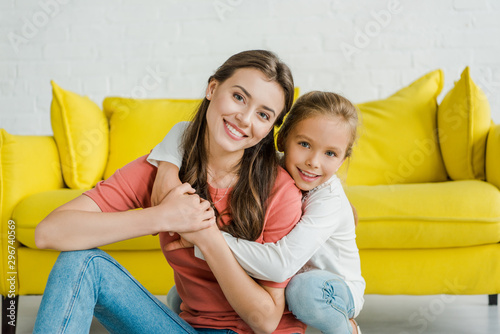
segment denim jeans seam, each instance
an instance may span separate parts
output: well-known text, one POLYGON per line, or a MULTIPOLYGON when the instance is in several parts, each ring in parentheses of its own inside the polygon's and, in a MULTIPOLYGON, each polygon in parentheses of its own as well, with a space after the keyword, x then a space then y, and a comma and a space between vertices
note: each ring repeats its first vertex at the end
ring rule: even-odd
MULTIPOLYGON (((327 299, 326 303, 343 315, 347 325, 348 329, 350 328, 349 315, 349 310, 344 311, 344 310, 336 305, 333 301, 327 299)), ((339 279, 331 279, 326 281, 323 284, 323 292, 324 296, 329 294, 328 293, 328 286, 326 286, 332 282, 338 282, 342 283, 347 286, 345 288, 349 289, 347 285, 345 282, 339 279)), ((347 302, 346 305, 347 307, 347 302)))
POLYGON ((84 261, 80 271, 78 275, 79 279, 78 280, 73 288, 74 292, 71 298, 70 304, 66 313, 59 333, 64 333, 66 330, 74 308, 76 299, 79 295, 82 282, 85 273, 93 257, 97 256, 95 255, 88 255, 86 259, 84 261))
POLYGON ((150 292, 146 289, 140 284, 138 284, 138 282, 129 272, 122 269, 126 269, 125 268, 115 261, 111 256, 109 260, 108 258, 102 255, 93 255, 93 257, 100 257, 106 260, 113 265, 123 273, 128 276, 131 281, 140 289, 144 292, 147 297, 153 302, 168 316, 183 329, 188 333, 193 333, 192 328, 194 331, 194 329, 191 325, 191 328, 186 328, 184 323, 178 321, 178 319, 174 317, 172 317, 164 310, 163 305, 159 304, 158 301, 150 296, 150 292))
POLYGON ((71 316, 72 310, 73 310, 76 298, 79 294, 82 280, 85 273, 88 268, 91 261, 96 258, 100 258, 106 261, 114 266, 118 269, 130 279, 132 283, 136 285, 139 289, 143 291, 148 298, 152 301, 172 320, 184 330, 188 333, 195 333, 193 328, 186 328, 184 323, 178 321, 178 319, 174 317, 171 317, 155 299, 151 298, 149 291, 145 289, 142 285, 138 284, 135 278, 127 271, 123 270, 124 268, 119 263, 115 263, 114 259, 106 253, 109 257, 99 254, 92 254, 88 255, 84 261, 84 265, 81 270, 79 274, 79 279, 75 287, 76 291, 72 297, 71 305, 67 312, 68 314, 65 318, 65 320, 61 333, 65 333, 64 332, 71 316))

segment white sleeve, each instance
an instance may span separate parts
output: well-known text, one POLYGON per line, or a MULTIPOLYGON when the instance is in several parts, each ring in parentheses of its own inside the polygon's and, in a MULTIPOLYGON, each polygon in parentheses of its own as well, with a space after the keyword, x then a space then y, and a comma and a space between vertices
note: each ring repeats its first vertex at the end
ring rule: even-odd
POLYGON ((180 168, 182 164, 183 151, 181 147, 182 137, 184 132, 189 124, 189 122, 180 122, 175 124, 160 143, 155 147, 149 155, 147 159, 148 162, 158 168, 158 161, 166 161, 171 163, 175 165, 180 168))
POLYGON ((223 233, 224 237, 240 265, 254 278, 278 282, 282 282, 294 275, 332 235, 339 225, 342 218, 340 214, 342 203, 340 195, 331 193, 330 187, 326 187, 313 193, 303 204, 303 216, 290 233, 277 242, 263 244, 236 238, 227 233, 223 233))

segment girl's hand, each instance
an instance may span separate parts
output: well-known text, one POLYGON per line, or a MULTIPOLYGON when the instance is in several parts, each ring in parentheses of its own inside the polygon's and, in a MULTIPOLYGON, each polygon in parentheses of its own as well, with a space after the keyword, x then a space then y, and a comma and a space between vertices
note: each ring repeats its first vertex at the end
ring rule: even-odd
POLYGON ((215 224, 215 214, 209 202, 199 197, 187 182, 174 188, 163 200, 160 204, 149 209, 156 211, 154 215, 157 225, 157 232, 178 232, 176 233, 191 232, 201 230, 215 224))
POLYGON ((183 238, 182 237, 179 239, 168 243, 163 247, 165 251, 171 251, 179 249, 190 248, 194 247, 194 244, 191 243, 187 241, 183 238))
MULTIPOLYGON (((208 227, 204 229, 192 232, 179 233, 183 241, 180 241, 179 244, 184 245, 194 245, 201 246, 205 241, 209 241, 209 242, 215 238, 214 234, 220 234, 220 230, 218 228, 216 224, 213 224, 208 227)), ((180 248, 187 248, 185 247, 177 247, 180 248)))

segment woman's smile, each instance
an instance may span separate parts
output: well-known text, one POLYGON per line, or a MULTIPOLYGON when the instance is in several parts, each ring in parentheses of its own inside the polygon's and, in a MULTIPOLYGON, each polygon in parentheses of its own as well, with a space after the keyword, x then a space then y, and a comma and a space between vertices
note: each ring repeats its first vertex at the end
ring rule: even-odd
POLYGON ((235 125, 225 120, 224 119, 224 123, 226 131, 226 132, 229 136, 235 140, 241 140, 248 136, 240 129, 235 125))

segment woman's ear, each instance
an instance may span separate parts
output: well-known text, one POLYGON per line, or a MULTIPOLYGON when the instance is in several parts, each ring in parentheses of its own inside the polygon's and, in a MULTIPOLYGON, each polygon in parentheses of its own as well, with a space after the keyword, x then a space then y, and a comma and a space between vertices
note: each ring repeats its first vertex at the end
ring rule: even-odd
POLYGON ((206 90, 206 96, 207 100, 211 100, 214 92, 218 84, 218 82, 214 79, 212 79, 209 83, 206 90))

